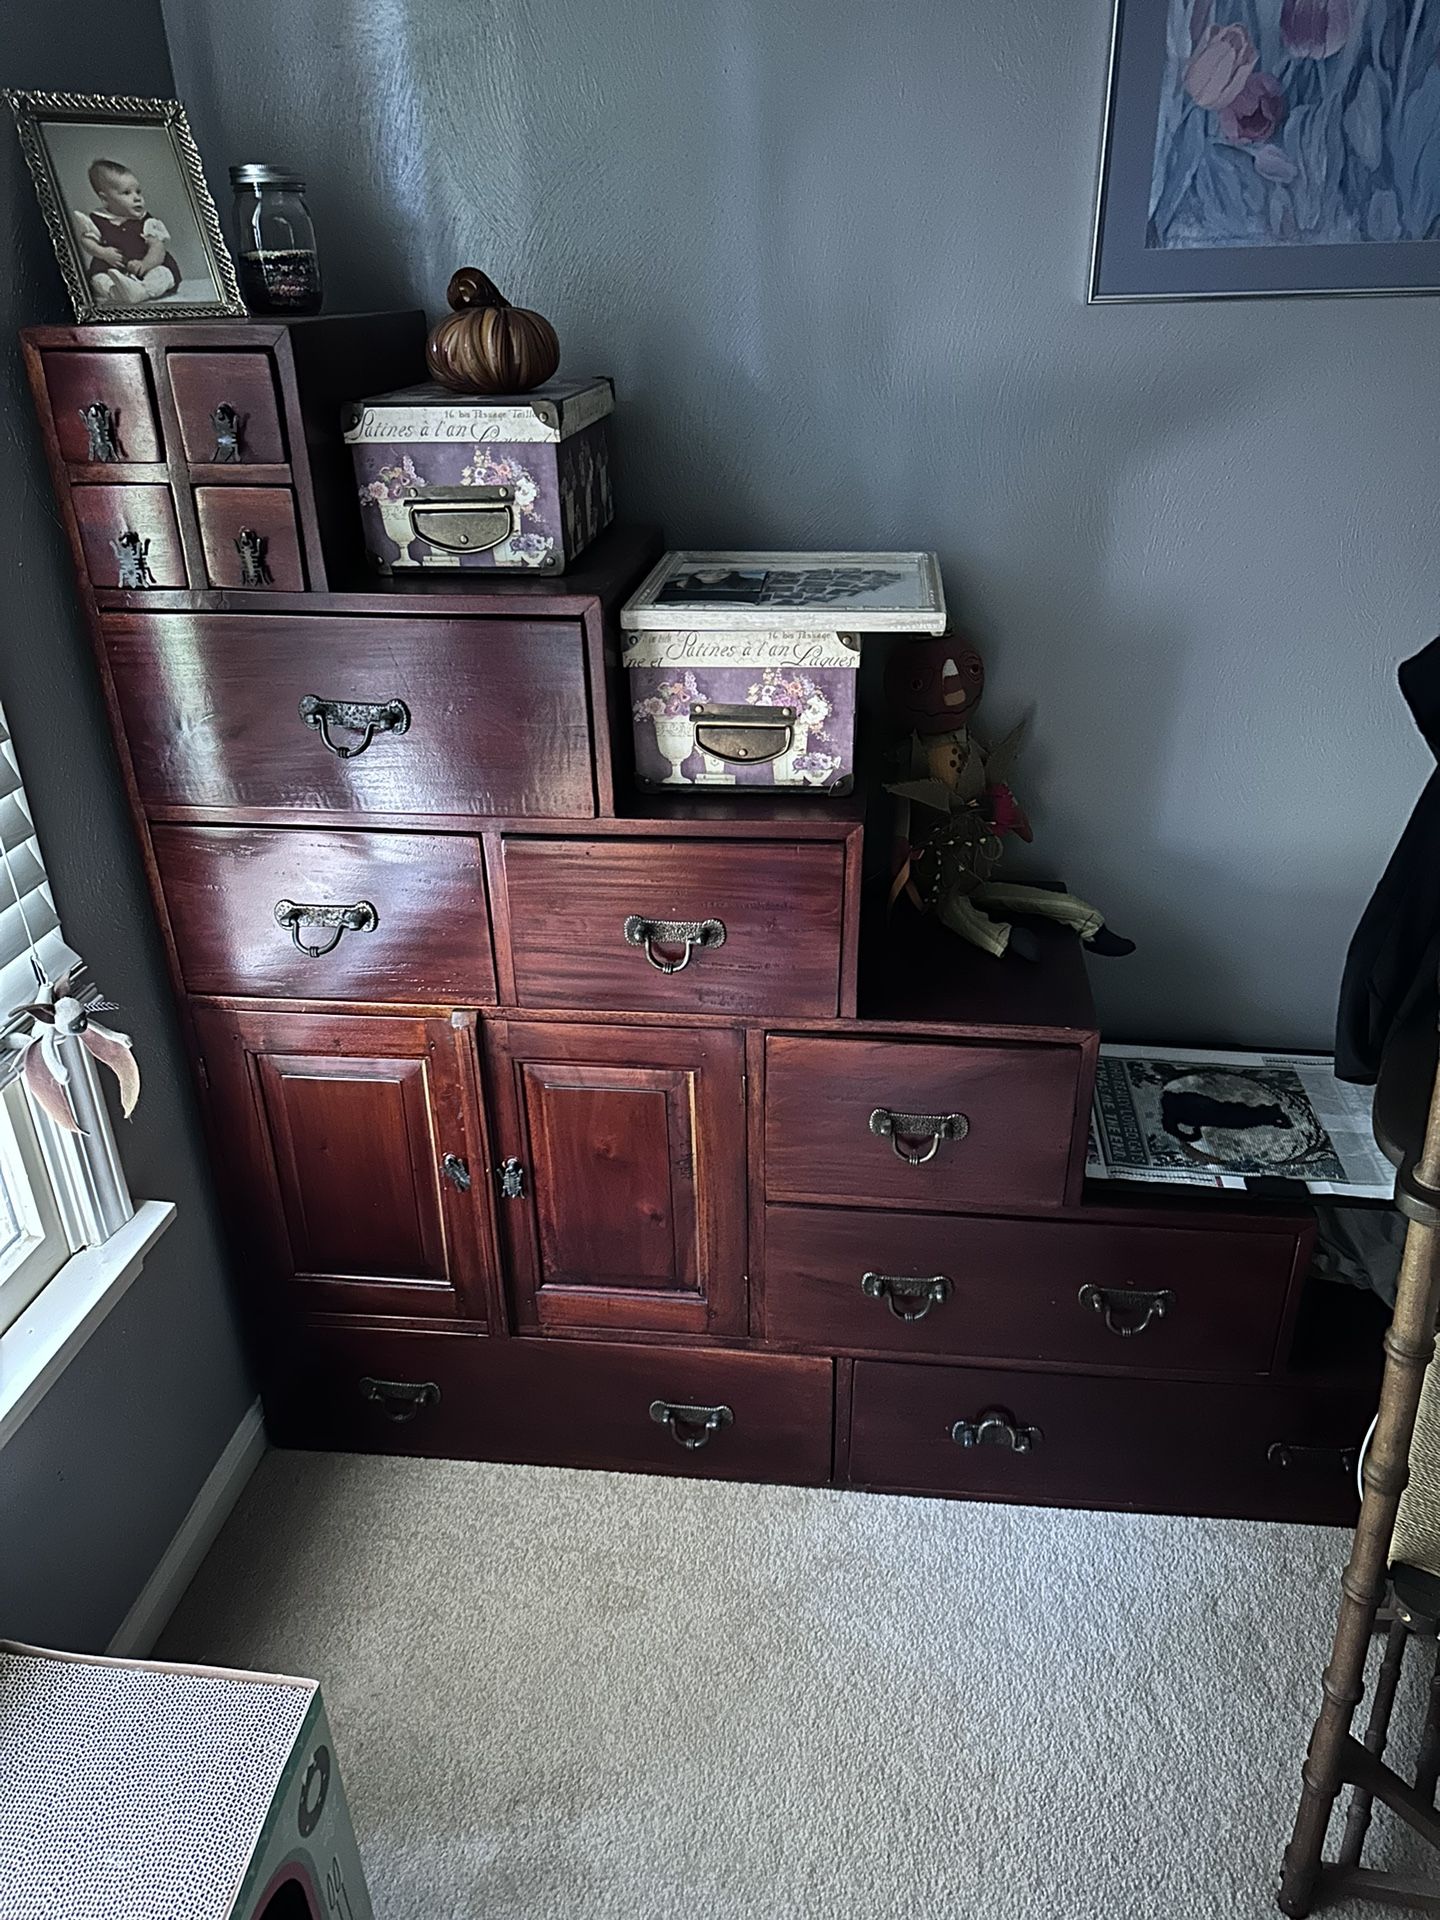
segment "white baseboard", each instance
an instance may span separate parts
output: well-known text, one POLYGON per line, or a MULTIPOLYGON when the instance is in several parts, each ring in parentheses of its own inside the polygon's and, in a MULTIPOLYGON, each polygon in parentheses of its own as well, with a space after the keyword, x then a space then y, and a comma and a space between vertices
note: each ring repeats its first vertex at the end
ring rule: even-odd
POLYGON ((261 1404, 258 1398, 246 1411, 159 1562, 106 1649, 108 1656, 123 1658, 147 1657, 267 1448, 261 1404))

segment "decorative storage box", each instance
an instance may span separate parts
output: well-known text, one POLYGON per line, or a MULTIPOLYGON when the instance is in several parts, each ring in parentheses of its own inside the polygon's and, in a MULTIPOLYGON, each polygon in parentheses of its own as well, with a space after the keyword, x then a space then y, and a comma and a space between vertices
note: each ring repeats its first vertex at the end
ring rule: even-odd
POLYGON ((938 564, 930 553, 683 553, 665 554, 622 611, 623 653, 632 705, 638 785, 647 789, 699 786, 761 789, 796 788, 845 793, 853 787, 856 681, 864 632, 943 633, 946 617, 938 564))
POLYGON ((371 1920, 372 1912, 318 1684, 309 1680, 147 1661, 120 1661, 0 1643, 0 1747, 6 1791, 0 1797, 0 1914, 7 1916, 166 1916, 198 1920, 371 1920))
POLYGON ((352 450, 369 557, 378 570, 445 567, 561 572, 614 519, 607 424, 614 405, 613 383, 605 377, 580 381, 553 380, 521 396, 462 397, 436 384, 421 384, 356 403, 347 414, 344 438, 352 450))

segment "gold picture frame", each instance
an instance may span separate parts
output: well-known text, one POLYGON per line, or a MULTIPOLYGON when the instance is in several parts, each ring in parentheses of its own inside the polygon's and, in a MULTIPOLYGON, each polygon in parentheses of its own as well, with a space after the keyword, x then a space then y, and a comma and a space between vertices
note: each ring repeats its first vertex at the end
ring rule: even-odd
POLYGON ((245 317, 246 310, 183 105, 176 100, 4 90, 77 321, 82 323, 146 318, 195 319, 245 317))

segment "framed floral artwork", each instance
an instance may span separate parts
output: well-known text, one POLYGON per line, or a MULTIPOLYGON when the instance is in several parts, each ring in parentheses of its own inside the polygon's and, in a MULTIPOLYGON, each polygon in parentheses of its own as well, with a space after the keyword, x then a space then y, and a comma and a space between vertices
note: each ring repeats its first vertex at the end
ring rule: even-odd
POLYGON ((1092 301, 1440 291, 1440 0, 1117 0, 1089 295, 1092 301))

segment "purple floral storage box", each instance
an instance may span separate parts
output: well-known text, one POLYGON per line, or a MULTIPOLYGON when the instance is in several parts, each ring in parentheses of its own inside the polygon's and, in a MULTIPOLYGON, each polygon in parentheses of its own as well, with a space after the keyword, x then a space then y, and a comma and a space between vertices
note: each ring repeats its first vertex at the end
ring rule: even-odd
POLYGON ((844 793, 853 787, 857 671, 865 632, 943 633, 945 603, 935 556, 927 553, 684 553, 666 554, 622 611, 623 648, 634 727, 637 782, 647 790, 694 786, 760 790, 805 789, 844 793))
POLYGON ((379 571, 435 567, 561 572, 613 519, 608 430, 615 396, 610 379, 553 380, 522 396, 459 396, 436 384, 422 384, 355 403, 347 412, 344 437, 354 460, 367 553, 379 571))

